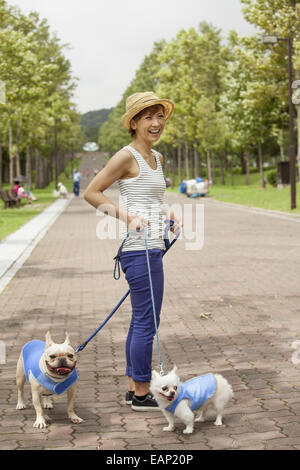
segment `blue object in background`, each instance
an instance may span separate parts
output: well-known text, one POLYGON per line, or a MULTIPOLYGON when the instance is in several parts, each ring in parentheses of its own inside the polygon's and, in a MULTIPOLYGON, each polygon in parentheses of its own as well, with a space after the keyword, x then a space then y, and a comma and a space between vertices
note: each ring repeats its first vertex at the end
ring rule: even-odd
POLYGON ((201 177, 197 177, 196 180, 197 183, 202 182, 203 182, 203 179, 201 177))
POLYGON ((180 184, 179 188, 179 192, 183 194, 186 192, 186 182, 184 181, 180 184))

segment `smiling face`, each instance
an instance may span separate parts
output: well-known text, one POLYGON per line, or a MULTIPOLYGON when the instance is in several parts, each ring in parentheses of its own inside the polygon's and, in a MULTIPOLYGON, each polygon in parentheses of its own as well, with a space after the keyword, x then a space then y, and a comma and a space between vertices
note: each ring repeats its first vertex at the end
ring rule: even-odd
POLYGON ((164 109, 162 105, 156 105, 150 107, 143 110, 131 120, 131 133, 133 137, 137 138, 141 138, 144 140, 152 142, 150 143, 157 141, 160 137, 163 131, 165 124, 165 120, 164 109))
POLYGON ((46 346, 44 356, 46 366, 48 371, 52 376, 54 375, 60 377, 70 374, 76 366, 77 359, 74 350, 69 341, 69 337, 67 335, 65 342, 61 344, 57 344, 53 342, 49 333, 47 333, 46 338, 46 346))
POLYGON ((156 371, 153 371, 151 383, 150 388, 155 397, 160 403, 164 402, 165 404, 164 406, 168 405, 176 399, 178 395, 180 387, 180 380, 177 374, 177 370, 176 365, 171 372, 164 376, 160 376, 156 371))

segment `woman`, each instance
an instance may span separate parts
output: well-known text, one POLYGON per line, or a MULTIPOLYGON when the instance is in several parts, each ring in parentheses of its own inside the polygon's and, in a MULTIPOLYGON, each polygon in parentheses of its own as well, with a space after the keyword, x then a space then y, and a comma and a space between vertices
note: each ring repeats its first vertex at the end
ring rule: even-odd
MULTIPOLYGON (((162 254, 165 247, 163 237, 164 229, 163 198, 166 187, 163 172, 163 156, 152 149, 152 145, 160 138, 167 120, 173 112, 174 104, 170 100, 160 99, 152 92, 132 94, 126 101, 126 112, 122 118, 122 123, 131 135, 133 139, 131 143, 113 155, 106 165, 91 182, 84 193, 84 197, 89 203, 103 212, 125 222, 126 228, 124 234, 128 231, 138 231, 143 225, 147 227, 147 235, 157 320, 158 325, 163 294, 163 275, 162 254), (126 210, 125 211, 111 201, 102 193, 117 180, 126 210)), ((140 236, 130 236, 124 244, 120 257, 121 265, 130 289, 132 308, 132 318, 126 343, 126 374, 129 379, 129 386, 125 402, 132 405, 132 410, 143 411, 157 409, 157 403, 149 390, 152 366, 152 349, 155 330, 145 249, 144 235, 140 236)), ((173 214, 169 214, 170 218, 174 219, 173 214)))

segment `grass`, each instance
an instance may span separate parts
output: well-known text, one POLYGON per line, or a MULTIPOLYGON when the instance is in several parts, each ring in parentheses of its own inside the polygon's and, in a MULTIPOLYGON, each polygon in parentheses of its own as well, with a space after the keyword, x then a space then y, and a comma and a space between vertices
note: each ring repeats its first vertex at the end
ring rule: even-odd
MULTIPOLYGON (((290 209, 290 185, 280 190, 276 187, 272 187, 268 182, 266 185, 266 189, 261 189, 261 178, 259 173, 253 171, 250 175, 250 183, 247 187, 245 184, 245 175, 237 174, 234 175, 234 185, 231 185, 231 180, 230 175, 226 173, 225 178, 226 185, 222 185, 219 176, 217 176, 216 184, 212 186, 208 196, 220 201, 254 207, 280 211, 296 214, 300 214, 300 184, 297 182, 296 195, 296 204, 297 208, 293 210, 290 209)), ((179 192, 179 186, 175 184, 174 188, 168 190, 179 192)), ((273 169, 269 169, 263 173, 265 173, 265 178, 267 178, 267 174, 273 169)))
MULTIPOLYGON (((4 209, 4 204, 2 201, 2 206, 0 209, 0 240, 2 240, 10 234, 18 229, 34 217, 39 214, 57 199, 53 194, 55 187, 55 183, 54 181, 43 189, 35 189, 32 191, 34 195, 38 200, 33 202, 30 204, 23 200, 21 206, 18 208, 12 208, 4 209)), ((65 173, 59 174, 59 181, 65 185, 70 193, 72 190, 73 182, 72 178, 67 178, 65 173)), ((73 159, 73 164, 80 168, 80 159, 76 159, 75 163, 73 159)), ((67 166, 68 173, 71 175, 71 161, 67 166)), ((9 189, 10 186, 6 184, 7 185, 3 185, 3 189, 9 189)))

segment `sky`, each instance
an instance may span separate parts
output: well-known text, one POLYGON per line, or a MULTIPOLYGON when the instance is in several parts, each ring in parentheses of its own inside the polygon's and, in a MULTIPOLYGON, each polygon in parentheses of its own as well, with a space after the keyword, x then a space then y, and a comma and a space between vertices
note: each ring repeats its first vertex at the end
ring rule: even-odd
POLYGON ((224 41, 232 28, 242 35, 255 34, 254 27, 244 20, 239 0, 97 0, 7 0, 8 4, 17 6, 26 14, 32 11, 38 12, 41 18, 46 18, 52 32, 56 32, 62 43, 68 43, 71 48, 64 51, 71 63, 73 75, 79 79, 73 100, 81 113, 115 106, 134 77, 145 56, 151 52, 154 42, 164 39, 168 41, 175 37, 181 29, 197 28, 201 21, 206 21, 221 29, 224 41))

